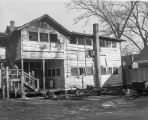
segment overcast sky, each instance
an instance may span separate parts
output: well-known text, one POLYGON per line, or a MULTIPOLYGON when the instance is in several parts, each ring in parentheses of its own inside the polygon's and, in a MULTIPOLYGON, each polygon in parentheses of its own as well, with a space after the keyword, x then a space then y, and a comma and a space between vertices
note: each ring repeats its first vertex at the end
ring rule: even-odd
POLYGON ((45 14, 47 14, 69 30, 71 31, 82 32, 83 34, 84 30, 86 33, 92 33, 92 24, 94 24, 90 22, 88 25, 89 26, 84 26, 84 24, 85 23, 81 22, 75 25, 73 19, 79 14, 78 12, 69 10, 66 6, 66 3, 70 1, 71 0, 1 0, 0 7, 0 32, 4 32, 5 30, 7 25, 9 25, 10 20, 14 20, 16 24, 16 26, 20 26, 24 24, 45 14))

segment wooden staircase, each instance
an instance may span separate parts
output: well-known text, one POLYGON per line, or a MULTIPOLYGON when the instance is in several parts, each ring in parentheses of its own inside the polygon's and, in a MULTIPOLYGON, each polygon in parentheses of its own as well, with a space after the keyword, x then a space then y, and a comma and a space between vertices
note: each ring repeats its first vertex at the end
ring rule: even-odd
POLYGON ((20 69, 11 69, 5 68, 7 69, 2 69, 2 76, 3 76, 2 78, 4 82, 3 81, 3 86, 6 86, 7 88, 7 95, 10 90, 10 92, 15 91, 17 93, 19 92, 20 94, 30 92, 28 93, 32 92, 36 92, 39 91, 39 79, 38 79, 23 71, 22 73, 20 69))

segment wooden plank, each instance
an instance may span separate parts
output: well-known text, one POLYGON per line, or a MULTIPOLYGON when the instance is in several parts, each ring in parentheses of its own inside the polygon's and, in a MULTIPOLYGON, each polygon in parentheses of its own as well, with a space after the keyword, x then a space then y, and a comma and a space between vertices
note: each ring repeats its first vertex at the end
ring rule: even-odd
POLYGON ((10 98, 9 93, 9 74, 8 67, 6 67, 6 78, 7 90, 7 99, 9 99, 10 98))

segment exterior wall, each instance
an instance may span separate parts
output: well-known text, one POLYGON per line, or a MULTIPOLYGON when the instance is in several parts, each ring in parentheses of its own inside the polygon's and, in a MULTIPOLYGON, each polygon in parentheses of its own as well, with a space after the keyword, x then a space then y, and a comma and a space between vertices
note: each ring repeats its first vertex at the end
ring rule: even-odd
POLYGON ((101 47, 100 52, 101 52, 101 56, 99 57, 103 57, 103 55, 105 59, 103 59, 105 60, 101 59, 101 66, 106 67, 106 69, 110 67, 114 68, 112 67, 118 68, 118 74, 111 74, 101 75, 101 87, 112 86, 118 86, 122 85, 122 73, 121 60, 121 56, 120 45, 121 45, 118 41, 117 44, 116 42, 117 46, 116 48, 109 48, 101 47))
POLYGON ((21 30, 21 36, 22 44, 21 42, 22 48, 21 47, 22 51, 22 58, 25 59, 64 59, 63 54, 64 56, 64 42, 66 38, 67 40, 67 38, 51 27, 47 28, 49 29, 40 28, 35 24, 31 25, 30 26, 25 28, 21 30), (38 35, 38 40, 40 41, 29 41, 29 31, 32 32, 38 32, 39 35, 40 32, 44 33, 48 33, 48 40, 50 41, 45 42, 41 42, 39 37, 38 35), (58 43, 52 43, 51 44, 49 35, 50 33, 55 34, 59 35, 58 36, 58 40, 60 41, 60 47, 58 43))
POLYGON ((54 87, 57 88, 64 88, 65 86, 65 80, 64 65, 64 60, 48 60, 47 62, 47 66, 46 71, 48 71, 48 69, 56 69, 60 68, 60 76, 57 76, 57 75, 54 77, 49 77, 47 74, 46 81, 46 86, 50 86, 49 83, 50 85, 49 81, 52 80, 53 80, 54 84, 54 87))
POLYGON ((65 70, 65 88, 67 88, 67 89, 75 87, 82 88, 83 85, 84 87, 84 88, 88 85, 94 85, 94 82, 93 75, 85 75, 81 76, 83 75, 73 76, 71 74, 71 68, 74 67, 78 67, 78 68, 82 67, 86 68, 84 67, 93 67, 93 58, 91 57, 86 57, 85 52, 86 54, 86 50, 93 50, 93 46, 86 46, 86 47, 83 45, 78 45, 70 44, 68 40, 67 43, 67 44, 65 48, 65 60, 64 64, 65 70))

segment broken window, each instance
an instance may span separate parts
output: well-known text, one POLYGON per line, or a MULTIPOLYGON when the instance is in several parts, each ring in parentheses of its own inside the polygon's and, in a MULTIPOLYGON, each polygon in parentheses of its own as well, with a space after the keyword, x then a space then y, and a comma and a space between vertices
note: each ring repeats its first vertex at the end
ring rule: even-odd
POLYGON ((40 41, 47 42, 48 42, 48 33, 40 33, 40 41))
POLYGON ((86 75, 93 75, 93 67, 86 67, 86 75))
POLYGON ((38 41, 38 33, 36 32, 29 32, 29 40, 32 41, 38 41))
POLYGON ((71 75, 74 76, 78 76, 78 68, 71 68, 71 75))
POLYGON ((57 42, 57 34, 50 34, 50 42, 57 42))

